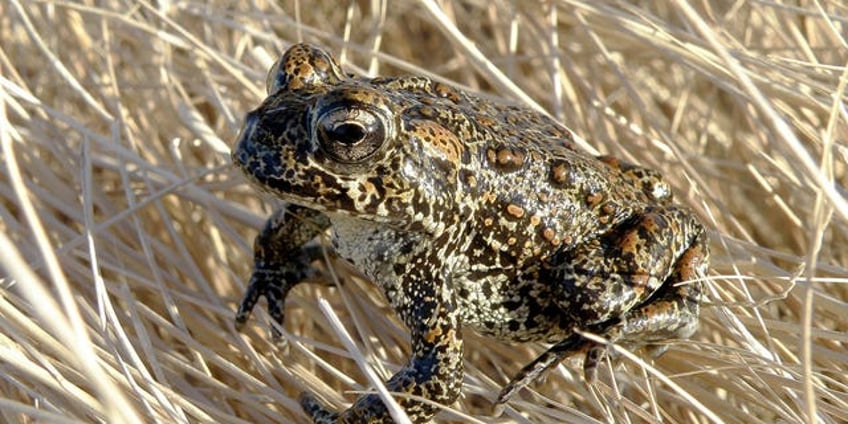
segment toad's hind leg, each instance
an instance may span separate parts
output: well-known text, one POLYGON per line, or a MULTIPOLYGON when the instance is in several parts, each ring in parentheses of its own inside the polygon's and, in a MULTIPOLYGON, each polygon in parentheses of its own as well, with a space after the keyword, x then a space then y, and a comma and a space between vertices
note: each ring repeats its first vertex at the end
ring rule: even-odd
MULTIPOLYGON (((650 345, 653 356, 657 356, 664 352, 667 346, 655 344, 671 339, 685 339, 694 334, 698 327, 699 305, 702 288, 708 262, 708 252, 704 233, 697 237, 693 246, 686 250, 675 265, 674 271, 654 296, 642 305, 629 312, 604 330, 600 334, 610 341, 636 345, 650 345)), ((593 380, 596 368, 606 350, 604 346, 593 345, 589 348, 584 365, 584 373, 588 381, 593 380)))
MULTIPOLYGON (((643 345, 657 343, 673 338, 687 338, 697 329, 701 286, 708 262, 706 237, 701 226, 683 210, 660 208, 632 220, 596 243, 590 244, 562 258, 561 264, 551 266, 549 276, 565 283, 560 287, 564 309, 573 313, 576 329, 600 335, 610 341, 630 345, 643 345), (626 248, 616 252, 614 246, 622 247, 633 243, 652 253, 636 261, 626 248), (648 290, 649 296, 637 304, 637 290, 648 290)), ((521 370, 501 391, 496 404, 505 403, 514 393, 536 380, 567 357, 580 352, 587 352, 584 368, 587 380, 591 381, 597 365, 604 355, 606 349, 577 334, 573 334, 551 348, 521 370)))

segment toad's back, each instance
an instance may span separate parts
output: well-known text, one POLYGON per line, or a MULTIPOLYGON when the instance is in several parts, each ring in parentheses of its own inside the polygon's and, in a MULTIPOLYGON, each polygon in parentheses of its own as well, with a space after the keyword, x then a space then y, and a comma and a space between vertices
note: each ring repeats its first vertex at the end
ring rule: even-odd
MULTIPOLYGON (((612 158, 595 158, 576 149, 570 131, 545 116, 521 107, 490 102, 421 77, 371 79, 370 84, 390 92, 403 109, 399 131, 414 145, 424 146, 410 153, 426 158, 436 172, 449 175, 454 196, 446 209, 458 215, 456 222, 470 224, 471 228, 461 225, 475 239, 468 245, 476 251, 474 262, 479 265, 508 267, 557 251, 568 250, 585 238, 607 231, 618 223, 651 204, 670 201, 669 189, 656 172, 622 163, 612 158)), ((433 213, 431 204, 415 204, 418 212, 433 213)), ((445 187, 421 185, 420 190, 439 190, 445 187)))

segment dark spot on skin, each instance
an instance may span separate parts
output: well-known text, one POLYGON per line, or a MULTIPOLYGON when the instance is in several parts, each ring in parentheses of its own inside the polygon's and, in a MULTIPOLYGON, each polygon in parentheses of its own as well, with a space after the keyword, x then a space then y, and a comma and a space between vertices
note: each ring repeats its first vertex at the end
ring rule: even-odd
POLYGON ((509 300, 502 302, 502 306, 506 309, 511 311, 515 311, 519 309, 523 304, 524 303, 520 300, 509 300))
POLYGON ((493 294, 493 292, 491 284, 487 282, 486 282, 482 284, 481 291, 485 298, 490 298, 493 294))
POLYGON ((553 184, 562 187, 568 187, 573 185, 574 177, 568 164, 563 161, 553 161, 550 166, 550 178, 553 184))
POLYGON ((477 187, 477 178, 472 171, 464 168, 459 171, 460 179, 467 187, 472 189, 477 187))
POLYGON ((378 179, 374 178, 370 178, 360 185, 360 190, 364 192, 364 194, 382 199, 384 191, 383 188, 383 182, 378 179))

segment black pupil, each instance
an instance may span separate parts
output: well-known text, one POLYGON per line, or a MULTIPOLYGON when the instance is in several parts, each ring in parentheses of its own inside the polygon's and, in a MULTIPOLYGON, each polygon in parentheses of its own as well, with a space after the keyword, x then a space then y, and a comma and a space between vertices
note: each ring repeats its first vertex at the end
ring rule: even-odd
POLYGON ((338 142, 346 144, 355 144, 362 140, 366 136, 366 131, 364 127, 357 123, 352 123, 348 122, 336 126, 329 131, 328 135, 338 142))
POLYGON ((360 106, 356 104, 341 103, 331 108, 320 108, 324 111, 317 117, 316 128, 317 132, 316 139, 320 147, 332 160, 349 164, 360 163, 377 152, 386 140, 386 133, 385 120, 381 120, 379 115, 366 106, 360 106))

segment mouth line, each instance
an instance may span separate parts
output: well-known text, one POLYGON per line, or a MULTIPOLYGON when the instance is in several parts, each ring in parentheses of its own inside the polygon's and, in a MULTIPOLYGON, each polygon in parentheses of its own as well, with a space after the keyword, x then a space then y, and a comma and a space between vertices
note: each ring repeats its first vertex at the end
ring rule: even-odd
POLYGON ((237 165, 252 186, 260 192, 275 199, 325 213, 330 214, 342 215, 348 217, 359 219, 364 221, 390 225, 397 222, 389 217, 366 213, 339 206, 330 206, 326 202, 322 202, 318 196, 305 196, 299 195, 290 191, 286 191, 275 188, 252 173, 237 165))

